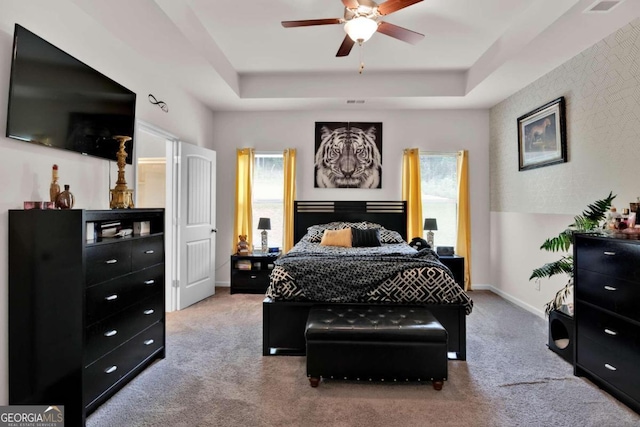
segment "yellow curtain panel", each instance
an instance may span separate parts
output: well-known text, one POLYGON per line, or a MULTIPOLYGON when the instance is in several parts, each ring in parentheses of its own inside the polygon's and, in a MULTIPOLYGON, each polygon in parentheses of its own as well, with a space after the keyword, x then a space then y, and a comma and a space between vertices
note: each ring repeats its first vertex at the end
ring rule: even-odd
POLYGON ((253 245, 252 232, 252 188, 255 150, 250 148, 237 149, 236 173, 235 214, 232 253, 237 253, 238 235, 246 235, 251 249, 253 245))
POLYGON ((402 199, 407 202, 407 239, 410 240, 415 237, 423 237, 423 232, 421 190, 420 157, 420 152, 418 148, 404 149, 403 159, 402 178, 402 199))
POLYGON ((469 193, 468 164, 468 151, 464 150, 458 153, 457 167, 458 171, 458 225, 456 251, 459 255, 465 257, 464 286, 465 290, 471 290, 471 223, 469 193))
POLYGON ((296 149, 286 149, 284 152, 284 202, 283 206, 284 210, 284 216, 283 245, 282 252, 285 253, 291 249, 294 243, 294 230, 293 225, 294 203, 296 196, 296 149))

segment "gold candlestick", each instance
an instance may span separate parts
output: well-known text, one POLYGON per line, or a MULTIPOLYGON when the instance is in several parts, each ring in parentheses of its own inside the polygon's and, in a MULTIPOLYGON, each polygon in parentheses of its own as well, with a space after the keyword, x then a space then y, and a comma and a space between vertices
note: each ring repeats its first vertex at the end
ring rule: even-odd
POLYGON ((133 190, 128 189, 125 177, 125 167, 127 154, 125 150, 125 143, 133 138, 126 136, 115 136, 112 138, 119 142, 119 151, 116 153, 118 170, 118 176, 115 188, 110 190, 110 209, 125 209, 134 207, 133 198, 133 190))

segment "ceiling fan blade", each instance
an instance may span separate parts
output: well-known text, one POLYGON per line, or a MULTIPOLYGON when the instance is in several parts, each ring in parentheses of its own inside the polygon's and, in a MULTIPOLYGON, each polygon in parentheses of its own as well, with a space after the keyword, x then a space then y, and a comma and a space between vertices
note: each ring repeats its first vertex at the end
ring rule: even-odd
POLYGON ((411 44, 416 44, 424 38, 424 35, 404 28, 396 25, 385 22, 381 22, 378 27, 377 32, 381 33, 394 38, 407 42, 411 44))
POLYGON ((347 35, 343 41, 336 55, 337 57, 341 57, 348 56, 353 47, 355 43, 351 38, 347 35))
POLYGON ((389 0, 384 3, 378 6, 378 13, 381 15, 387 15, 394 12, 420 2, 424 0, 389 0))
POLYGON ((309 20, 287 21, 281 21, 282 26, 286 28, 299 27, 320 25, 324 25, 339 24, 343 22, 343 19, 339 18, 331 18, 327 19, 317 19, 309 20))
POLYGON ((358 0, 342 0, 342 2, 346 8, 350 9, 354 9, 358 8, 359 4, 358 0))

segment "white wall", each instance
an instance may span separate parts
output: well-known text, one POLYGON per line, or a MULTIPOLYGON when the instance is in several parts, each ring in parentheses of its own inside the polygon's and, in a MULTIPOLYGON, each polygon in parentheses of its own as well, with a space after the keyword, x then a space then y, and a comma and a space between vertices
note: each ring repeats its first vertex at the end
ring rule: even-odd
MULTIPOLYGON (((4 183, 0 200, 0 249, 0 293, 3 301, 7 301, 8 286, 7 281, 7 226, 9 209, 21 209, 24 200, 47 200, 52 164, 59 164, 60 185, 69 184, 76 198, 76 208, 95 209, 108 209, 109 188, 114 186, 117 169, 112 161, 111 183, 109 179, 110 162, 73 153, 29 144, 4 137, 14 24, 18 23, 138 94, 136 113, 139 119, 175 134, 190 143, 205 146, 212 140, 211 111, 165 78, 161 69, 158 69, 139 52, 135 52, 76 7, 72 1, 62 0, 3 0, 0 4, 0 124, 0 182, 4 183), (155 93, 170 105, 170 112, 166 114, 146 100, 149 93, 155 93)), ((8 404, 7 353, 8 336, 6 303, 0 306, 0 405, 8 404)), ((132 166, 127 165, 127 181, 130 188, 134 187, 132 166)))
POLYGON ((549 254, 538 249, 546 238, 555 236, 573 222, 573 216, 581 213, 590 203, 606 197, 610 191, 618 195, 613 204, 620 210, 640 196, 637 177, 640 154, 638 139, 640 132, 640 104, 637 99, 640 88, 640 56, 640 19, 635 20, 491 109, 491 260, 492 282, 500 293, 517 301, 541 314, 545 304, 567 280, 556 280, 542 284, 539 292, 528 279, 533 268, 560 257, 558 253, 549 254), (519 172, 518 162, 516 118, 561 96, 566 98, 568 163, 519 172))
POLYGON ((401 200, 401 170, 403 149, 417 147, 426 151, 455 151, 463 149, 469 150, 472 224, 472 284, 488 284, 490 279, 488 264, 489 218, 489 166, 488 152, 489 118, 487 110, 448 111, 429 111, 316 111, 215 113, 213 121, 216 136, 213 147, 217 152, 218 159, 217 216, 218 220, 217 261, 216 283, 220 285, 229 283, 229 256, 236 239, 233 234, 233 221, 236 147, 252 147, 257 150, 272 151, 297 148, 297 199, 305 200, 401 200), (352 189, 314 189, 314 130, 316 121, 358 121, 383 123, 382 178, 382 188, 366 190, 352 189))

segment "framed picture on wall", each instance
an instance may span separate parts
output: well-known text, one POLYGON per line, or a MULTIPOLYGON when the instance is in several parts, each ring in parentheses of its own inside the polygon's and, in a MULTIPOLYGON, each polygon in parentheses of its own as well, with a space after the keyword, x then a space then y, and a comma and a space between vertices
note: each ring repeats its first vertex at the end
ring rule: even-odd
POLYGON ((565 125, 565 102, 564 97, 560 97, 522 116, 517 119, 519 166, 520 171, 567 162, 567 149, 565 125))
POLYGON ((382 122, 315 122, 315 188, 350 188, 373 189, 382 188, 382 122))

